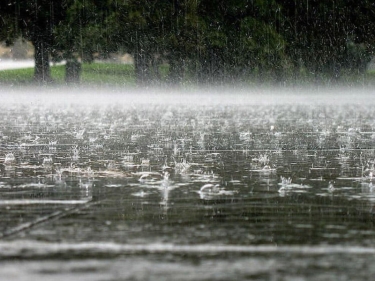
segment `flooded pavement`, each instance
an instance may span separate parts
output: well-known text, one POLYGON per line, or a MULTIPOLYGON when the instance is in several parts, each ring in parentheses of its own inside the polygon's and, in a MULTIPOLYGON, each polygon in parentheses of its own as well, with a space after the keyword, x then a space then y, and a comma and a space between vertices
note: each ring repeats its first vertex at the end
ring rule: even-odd
POLYGON ((367 280, 374 275, 375 231, 374 223, 375 185, 375 121, 370 96, 364 94, 351 103, 352 94, 320 94, 320 100, 310 96, 255 93, 235 95, 222 94, 218 96, 199 94, 167 94, 155 96, 143 94, 117 93, 90 95, 76 90, 63 97, 46 88, 44 94, 33 93, 27 97, 22 93, 3 94, 0 115, 0 213, 0 258, 2 265, 0 275, 7 280, 67 280, 239 280, 367 280))

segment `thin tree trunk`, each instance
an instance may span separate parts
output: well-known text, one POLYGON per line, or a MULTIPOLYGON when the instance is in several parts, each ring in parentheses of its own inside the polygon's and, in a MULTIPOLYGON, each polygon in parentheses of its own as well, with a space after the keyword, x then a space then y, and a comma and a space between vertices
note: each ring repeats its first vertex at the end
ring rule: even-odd
POLYGON ((52 81, 51 74, 50 75, 49 54, 49 48, 48 43, 47 43, 42 40, 38 40, 33 42, 33 43, 35 50, 34 59, 35 57, 35 62, 34 77, 35 81, 39 82, 40 83, 48 83, 52 81))
POLYGON ((181 57, 177 56, 175 56, 171 59, 170 63, 170 67, 169 72, 168 79, 170 82, 172 84, 177 86, 181 84, 183 80, 184 74, 184 63, 181 57))
POLYGON ((68 59, 65 66, 65 82, 68 84, 78 84, 80 81, 81 67, 81 63, 75 59, 68 59))
POLYGON ((150 71, 147 56, 144 51, 136 51, 134 55, 135 74, 136 80, 137 85, 142 87, 143 86, 148 86, 148 85, 150 81, 150 71))

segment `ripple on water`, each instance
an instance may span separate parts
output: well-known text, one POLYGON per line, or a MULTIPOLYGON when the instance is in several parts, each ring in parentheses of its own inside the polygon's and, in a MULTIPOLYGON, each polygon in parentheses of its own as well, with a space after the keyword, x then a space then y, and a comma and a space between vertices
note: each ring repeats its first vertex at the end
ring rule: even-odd
MULTIPOLYGON (((288 274, 283 280, 299 279, 298 269, 315 268, 310 276, 327 280, 319 260, 327 261, 330 278, 344 266, 357 266, 346 261, 352 256, 373 258, 374 248, 354 245, 373 245, 372 230, 374 195, 372 188, 372 177, 375 170, 375 151, 372 105, 343 104, 340 96, 339 103, 304 104, 256 101, 247 98, 235 103, 229 95, 222 99, 232 102, 224 104, 215 100, 200 104, 169 103, 170 97, 163 100, 153 96, 148 104, 139 101, 144 97, 133 97, 140 103, 131 103, 128 95, 122 94, 122 102, 111 104, 112 94, 101 104, 94 100, 85 101, 86 95, 77 95, 77 101, 71 103, 44 97, 47 103, 31 104, 17 102, 0 105, 0 192, 0 205, 6 215, 0 221, 0 231, 5 234, 11 221, 13 229, 31 222, 38 222, 38 218, 79 205, 77 213, 38 225, 40 231, 18 233, 41 241, 50 240, 57 243, 40 243, 28 241, 0 242, 0 257, 26 259, 40 258, 46 261, 57 256, 77 258, 74 262, 85 264, 78 270, 87 271, 102 261, 84 261, 79 258, 128 257, 109 268, 126 275, 120 264, 129 261, 127 269, 142 279, 172 276, 176 279, 226 279, 237 280, 247 278, 276 280, 279 274, 288 274), (153 255, 181 257, 175 264, 146 258, 153 255), (239 259, 211 258, 236 255, 239 259), (220 187, 201 190, 207 184, 220 187), (195 263, 187 264, 189 254, 195 263), (198 270, 190 276, 183 272, 198 270), (333 255, 340 258, 336 261, 329 258, 333 255), (248 107, 247 100, 257 106, 248 107), (173 275, 161 267, 172 269, 173 275), (133 267, 146 272, 132 271, 133 267), (295 271, 288 261, 297 266, 295 271), (331 243, 337 246, 319 245, 331 243)), ((45 269, 41 264, 39 277, 47 276, 48 271, 64 274, 52 261, 45 269)), ((98 265, 99 276, 89 275, 102 280, 119 279, 106 277, 110 272, 98 265)), ((67 261, 65 281, 76 268, 67 261)))

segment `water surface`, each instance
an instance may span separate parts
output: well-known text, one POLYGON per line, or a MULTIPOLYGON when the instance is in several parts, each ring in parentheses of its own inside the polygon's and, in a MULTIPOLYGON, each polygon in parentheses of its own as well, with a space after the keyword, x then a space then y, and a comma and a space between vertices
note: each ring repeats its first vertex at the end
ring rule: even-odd
POLYGON ((226 280, 230 279, 275 280, 366 280, 373 275, 372 265, 375 250, 374 205, 375 127, 370 89, 348 90, 270 91, 262 89, 217 92, 195 91, 181 93, 149 91, 133 93, 117 89, 94 92, 72 88, 65 96, 50 87, 37 92, 31 88, 27 93, 11 89, 3 90, 0 116, 1 164, 0 179, 0 243, 1 275, 18 280, 28 280, 32 277, 42 280, 88 279, 93 280, 226 280))

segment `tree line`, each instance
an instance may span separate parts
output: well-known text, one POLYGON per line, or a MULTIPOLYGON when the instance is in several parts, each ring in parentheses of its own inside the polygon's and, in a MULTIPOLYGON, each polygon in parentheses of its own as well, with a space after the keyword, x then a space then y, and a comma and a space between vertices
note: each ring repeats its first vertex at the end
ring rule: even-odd
POLYGON ((51 82, 50 61, 66 60, 66 81, 78 81, 80 62, 93 62, 96 57, 107 58, 113 53, 122 52, 130 53, 134 59, 136 82, 141 85, 159 84, 161 80, 160 65, 169 65, 166 83, 179 84, 188 81, 200 84, 213 83, 232 83, 245 82, 249 79, 256 79, 261 82, 265 79, 278 83, 293 78, 297 80, 306 74, 318 80, 325 77, 333 81, 340 79, 343 75, 363 73, 374 54, 375 38, 375 2, 370 0, 226 0, 33 0, 1 0, 0 5, 0 41, 6 41, 9 45, 17 38, 21 37, 32 42, 35 49, 35 80, 42 82, 51 82))

